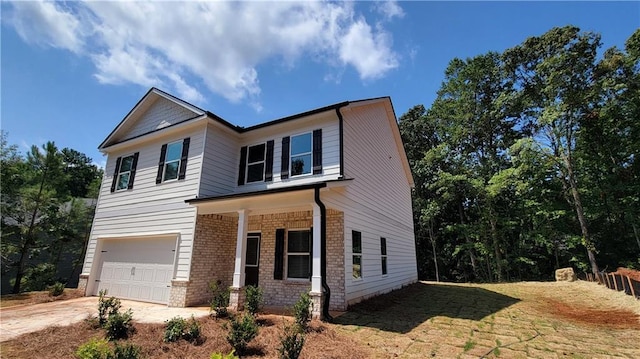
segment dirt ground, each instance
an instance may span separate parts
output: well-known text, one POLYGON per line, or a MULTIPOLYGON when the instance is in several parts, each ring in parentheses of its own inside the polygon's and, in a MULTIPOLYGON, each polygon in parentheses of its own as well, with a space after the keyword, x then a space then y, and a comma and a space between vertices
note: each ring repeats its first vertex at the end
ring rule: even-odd
MULTIPOLYGON (((573 283, 533 282, 471 285, 422 282, 357 305, 347 313, 337 318, 335 324, 314 322, 306 340, 301 358, 590 358, 640 358, 640 302, 629 296, 605 288, 594 283, 578 281, 573 283)), ((212 352, 227 353, 232 349, 226 341, 225 319, 201 318, 203 341, 196 345, 185 342, 162 343, 163 325, 135 323, 136 332, 129 341, 142 346, 144 358, 208 358, 212 352)), ((64 327, 53 327, 39 332, 24 335, 14 340, 2 343, 0 353, 3 358, 71 358, 78 346, 92 337, 104 337, 103 331, 94 329, 85 323, 64 327)), ((260 334, 250 345, 249 358, 278 358, 277 349, 284 326, 291 318, 275 315, 260 315, 260 334)))

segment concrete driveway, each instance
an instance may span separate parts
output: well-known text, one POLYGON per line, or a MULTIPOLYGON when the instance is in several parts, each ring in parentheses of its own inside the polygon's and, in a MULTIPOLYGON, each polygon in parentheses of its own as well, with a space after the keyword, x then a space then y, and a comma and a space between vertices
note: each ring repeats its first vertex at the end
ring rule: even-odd
MULTIPOLYGON (((75 299, 30 305, 24 305, 0 309, 0 342, 12 339, 22 334, 37 331, 52 326, 65 326, 82 321, 90 316, 97 316, 98 297, 84 297, 75 299)), ((193 314, 196 318, 209 315, 209 307, 170 308, 164 305, 125 300, 121 300, 121 311, 131 308, 133 312, 133 318, 135 322, 148 323, 162 323, 176 316, 188 318, 193 314)))

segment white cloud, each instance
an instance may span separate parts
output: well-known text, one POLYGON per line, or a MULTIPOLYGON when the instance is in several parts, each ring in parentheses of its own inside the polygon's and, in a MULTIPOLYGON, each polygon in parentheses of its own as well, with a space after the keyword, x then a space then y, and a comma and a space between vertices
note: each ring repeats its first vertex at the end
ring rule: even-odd
MULTIPOLYGON (((373 28, 350 2, 101 2, 73 3, 72 8, 61 3, 41 2, 24 3, 13 3, 11 23, 25 41, 69 50, 90 58, 96 67, 95 78, 102 83, 115 84, 132 83, 147 87, 156 86, 166 89, 189 101, 198 102, 204 98, 197 83, 233 102, 245 101, 257 111, 261 110, 258 66, 269 60, 281 60, 285 66, 294 67, 301 58, 310 58, 327 65, 339 74, 347 67, 354 67, 363 81, 380 78, 399 65, 398 56, 392 48, 392 37, 378 21, 373 28)), ((378 5, 378 11, 386 20, 405 14, 396 3, 391 2, 378 5)))
POLYGON ((386 21, 392 20, 394 17, 403 18, 405 14, 403 10, 396 1, 382 1, 375 3, 375 7, 376 11, 384 16, 386 21))
POLYGON ((12 3, 14 9, 8 15, 8 20, 22 39, 29 43, 69 50, 75 53, 80 51, 83 45, 82 40, 83 29, 78 15, 72 13, 71 9, 64 7, 62 3, 44 2, 30 2, 26 1, 12 3))

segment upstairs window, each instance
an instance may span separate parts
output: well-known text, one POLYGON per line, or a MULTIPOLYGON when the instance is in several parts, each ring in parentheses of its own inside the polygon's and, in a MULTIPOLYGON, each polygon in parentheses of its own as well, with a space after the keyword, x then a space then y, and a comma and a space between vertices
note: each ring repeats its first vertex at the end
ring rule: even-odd
POLYGON ((311 173, 312 163, 312 134, 310 133, 303 134, 291 137, 291 151, 290 149, 291 157, 291 176, 297 176, 311 173))
POLYGON ((264 179, 265 158, 266 152, 266 147, 264 143, 248 147, 247 172, 247 176, 246 181, 247 183, 263 181, 264 179))
POLYGON ((289 137, 289 136, 282 138, 281 176, 281 179, 287 179, 291 176, 298 176, 313 173, 314 175, 318 174, 322 174, 322 129, 317 129, 312 132, 289 137))
POLYGON ((352 231, 352 275, 354 279, 362 279, 362 245, 361 232, 357 231, 352 231))
POLYGON ((273 181, 273 166, 274 140, 270 140, 265 143, 241 147, 240 152, 240 159, 238 175, 238 186, 244 185, 246 183, 250 183, 263 181, 268 182, 273 181))
POLYGON ((156 183, 159 183, 179 179, 184 179, 186 175, 186 167, 188 155, 190 140, 189 138, 185 138, 184 140, 165 144, 161 147, 160 160, 158 166, 158 173, 156 179, 156 183))
POLYGON ((118 157, 116 161, 116 166, 114 171, 112 184, 111 188, 111 192, 129 189, 133 188, 133 187, 139 152, 134 153, 134 154, 122 157, 118 157))

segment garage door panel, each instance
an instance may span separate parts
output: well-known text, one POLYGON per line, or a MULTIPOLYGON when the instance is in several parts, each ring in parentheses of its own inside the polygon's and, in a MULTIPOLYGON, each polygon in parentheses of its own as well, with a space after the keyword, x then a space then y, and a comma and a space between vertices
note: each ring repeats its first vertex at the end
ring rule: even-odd
POLYGON ((109 296, 115 296, 120 298, 163 303, 168 303, 170 286, 174 271, 173 267, 175 240, 161 239, 157 240, 109 240, 104 242, 102 254, 102 269, 95 295, 101 290, 106 289, 109 296))

